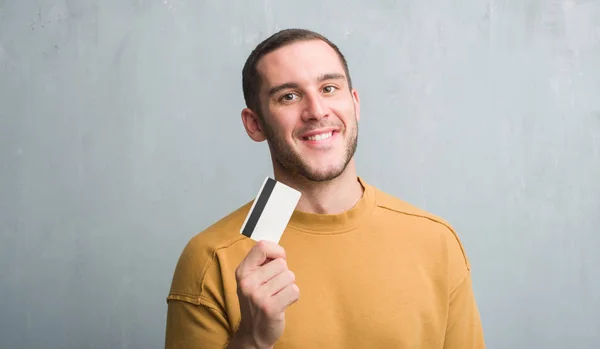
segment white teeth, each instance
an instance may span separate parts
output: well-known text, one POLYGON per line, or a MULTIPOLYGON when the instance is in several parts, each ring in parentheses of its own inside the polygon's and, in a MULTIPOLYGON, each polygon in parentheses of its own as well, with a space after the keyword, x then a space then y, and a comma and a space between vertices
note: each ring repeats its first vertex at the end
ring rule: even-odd
POLYGON ((331 132, 320 134, 308 137, 307 138, 308 140, 313 141, 319 141, 327 139, 331 137, 333 133, 332 130, 331 132))

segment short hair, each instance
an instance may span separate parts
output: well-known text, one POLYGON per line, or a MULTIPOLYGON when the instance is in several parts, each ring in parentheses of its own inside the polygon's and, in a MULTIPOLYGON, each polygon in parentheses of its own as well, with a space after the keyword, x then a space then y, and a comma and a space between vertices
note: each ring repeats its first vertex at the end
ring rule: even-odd
POLYGON ((259 93, 261 86, 261 78, 257 70, 257 65, 260 59, 267 54, 281 47, 301 41, 320 40, 326 43, 335 50, 342 64, 347 80, 349 87, 352 88, 352 84, 346 59, 338 47, 324 36, 311 30, 293 28, 278 31, 258 44, 250 54, 246 61, 242 71, 242 86, 244 99, 247 107, 258 113, 261 117, 259 93))

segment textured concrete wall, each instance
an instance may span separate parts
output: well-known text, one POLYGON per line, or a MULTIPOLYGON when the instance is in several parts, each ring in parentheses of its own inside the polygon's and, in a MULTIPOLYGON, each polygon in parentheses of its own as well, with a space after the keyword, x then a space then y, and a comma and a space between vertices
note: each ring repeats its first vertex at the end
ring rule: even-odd
POLYGON ((600 127, 600 0, 337 1, 321 1, 61 0, 0 0, 0 348, 158 348, 163 347, 165 300, 176 259, 190 236, 254 196, 264 176, 271 174, 266 145, 252 143, 245 134, 238 115, 242 107, 241 66, 254 44, 277 29, 296 26, 319 30, 338 44, 347 56, 363 104, 358 159, 360 174, 378 187, 446 218, 457 228, 473 264, 475 287, 489 348, 598 349, 600 314, 600 127))

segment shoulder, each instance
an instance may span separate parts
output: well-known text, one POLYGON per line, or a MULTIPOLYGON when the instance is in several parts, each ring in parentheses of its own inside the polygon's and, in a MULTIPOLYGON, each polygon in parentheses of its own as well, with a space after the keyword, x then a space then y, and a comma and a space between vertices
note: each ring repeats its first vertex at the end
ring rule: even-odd
POLYGON ((441 217, 394 196, 377 188, 373 187, 375 193, 376 209, 386 212, 389 216, 393 217, 392 220, 398 222, 402 221, 403 223, 428 235, 432 234, 440 239, 446 246, 450 259, 454 265, 462 265, 462 268, 469 269, 470 265, 463 245, 459 236, 452 225, 448 221, 441 217))
POLYGON ((169 298, 189 301, 195 303, 200 303, 202 294, 206 292, 207 279, 213 280, 219 277, 219 269, 217 257, 218 253, 240 243, 247 244, 247 239, 240 233, 240 229, 253 202, 249 202, 223 217, 191 238, 183 249, 176 265, 169 293, 169 298))
POLYGON ((218 250, 229 246, 244 237, 239 233, 248 212, 253 202, 249 202, 238 208, 234 211, 223 217, 191 238, 185 247, 182 253, 182 258, 206 259, 210 259, 214 254, 218 250))
POLYGON ((454 231, 451 225, 444 219, 434 214, 407 202, 379 189, 374 187, 373 189, 375 193, 376 201, 376 207, 380 209, 387 210, 399 216, 406 217, 413 220, 416 223, 424 224, 444 230, 454 234, 454 231))

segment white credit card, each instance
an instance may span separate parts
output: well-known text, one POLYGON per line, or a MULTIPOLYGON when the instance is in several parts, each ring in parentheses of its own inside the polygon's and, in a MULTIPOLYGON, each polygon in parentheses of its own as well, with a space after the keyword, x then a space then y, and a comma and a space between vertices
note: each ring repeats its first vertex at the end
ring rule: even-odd
POLYGON ((292 215, 301 196, 300 192, 286 185, 271 178, 267 177, 264 181, 253 203, 240 231, 244 235, 256 241, 265 240, 278 243, 292 215))

